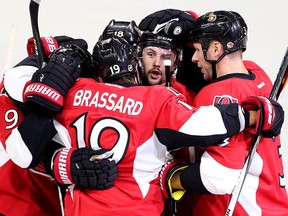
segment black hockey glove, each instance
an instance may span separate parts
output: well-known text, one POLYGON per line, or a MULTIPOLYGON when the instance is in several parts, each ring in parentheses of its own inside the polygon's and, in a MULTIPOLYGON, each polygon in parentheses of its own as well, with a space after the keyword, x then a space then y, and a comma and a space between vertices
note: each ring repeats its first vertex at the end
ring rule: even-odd
POLYGON ((197 15, 193 12, 189 12, 181 10, 175 9, 165 9, 163 10, 157 11, 149 15, 143 19, 141 21, 139 25, 139 29, 143 31, 148 31, 153 33, 156 34, 162 30, 164 29, 165 33, 171 36, 176 41, 181 45, 187 42, 188 42, 189 34, 194 24, 197 17, 197 15))
POLYGON ((87 65, 92 65, 92 58, 90 54, 87 50, 81 48, 75 45, 71 45, 70 47, 66 48, 61 47, 54 51, 51 55, 49 60, 47 64, 44 68, 38 70, 33 74, 31 82, 26 85, 24 92, 24 101, 32 111, 40 113, 47 115, 53 115, 61 111, 63 104, 63 98, 78 78, 79 78, 82 71, 87 68, 87 65))
POLYGON ((83 39, 75 39, 68 36, 62 35, 64 36, 56 36, 54 37, 56 41, 57 41, 59 46, 66 47, 68 47, 72 45, 72 44, 77 45, 77 46, 82 48, 83 49, 87 50, 88 49, 88 45, 86 41, 83 39))
POLYGON ((53 173, 58 183, 65 184, 71 184, 75 183, 79 187, 87 189, 93 189, 102 190, 110 188, 114 185, 114 181, 118 176, 118 169, 117 165, 114 160, 106 159, 102 159, 100 155, 102 152, 92 150, 91 148, 86 147, 77 149, 73 148, 62 148, 56 155, 54 160, 53 169, 53 173), (99 155, 98 161, 91 158, 96 156, 99 155))

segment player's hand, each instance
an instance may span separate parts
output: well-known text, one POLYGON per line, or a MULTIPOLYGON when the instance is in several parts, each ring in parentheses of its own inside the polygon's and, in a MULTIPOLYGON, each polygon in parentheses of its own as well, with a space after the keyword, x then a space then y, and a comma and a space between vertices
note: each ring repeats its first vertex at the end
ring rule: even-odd
POLYGON ((160 10, 153 13, 147 16, 143 19, 141 21, 139 25, 139 29, 143 31, 148 31, 153 33, 156 34, 161 31, 164 30, 166 34, 170 35, 172 37, 177 41, 180 43, 186 43, 190 32, 195 22, 195 21, 198 17, 195 12, 189 11, 189 12, 181 10, 175 9, 163 9, 165 10, 160 10))
POLYGON ((56 41, 57 41, 59 46, 66 47, 68 47, 72 45, 73 44, 77 46, 87 50, 88 49, 88 45, 86 41, 85 40, 80 38, 75 38, 77 39, 67 36, 64 35, 60 36, 56 36, 54 37, 56 41))
POLYGON ((246 130, 251 133, 257 135, 262 135, 263 137, 267 137, 269 138, 274 137, 280 134, 281 128, 284 121, 284 113, 283 109, 280 104, 273 100, 271 100, 267 98, 259 96, 250 96, 243 100, 241 104, 243 106, 244 110, 256 110, 257 112, 257 122, 256 126, 248 128, 246 130))
POLYGON ((180 200, 183 196, 185 194, 186 190, 174 190, 172 187, 172 181, 171 183, 172 178, 176 173, 185 169, 189 166, 181 163, 173 161, 171 161, 164 164, 160 172, 160 186, 164 197, 168 199, 180 200))
POLYGON ((79 187, 87 189, 93 189, 102 190, 110 188, 114 185, 114 181, 118 176, 118 167, 114 160, 103 158, 102 159, 101 152, 95 151, 90 148, 86 147, 77 149, 73 148, 62 148, 56 155, 54 160, 53 169, 53 173, 57 181, 62 184, 74 184, 79 187), (94 156, 98 159, 90 159, 94 156))
MULTIPOLYGON (((60 46, 65 47, 71 46, 73 44, 78 46, 84 49, 88 49, 88 45, 86 41, 83 39, 75 39, 71 37, 63 35, 64 36, 56 36, 54 37, 50 36, 46 37, 42 37, 40 38, 42 43, 46 59, 50 56, 50 54, 60 46)), ((27 42, 27 52, 29 56, 36 53, 34 41, 34 37, 30 37, 27 42)))
POLYGON ((88 65, 92 64, 92 58, 90 53, 86 50, 79 47, 75 45, 71 45, 70 47, 60 47, 52 53, 47 64, 44 68, 38 70, 33 74, 31 82, 26 85, 24 92, 24 101, 29 107, 32 111, 47 115, 53 115, 61 111, 63 104, 63 98, 75 82, 80 76, 84 69, 86 69, 88 65))

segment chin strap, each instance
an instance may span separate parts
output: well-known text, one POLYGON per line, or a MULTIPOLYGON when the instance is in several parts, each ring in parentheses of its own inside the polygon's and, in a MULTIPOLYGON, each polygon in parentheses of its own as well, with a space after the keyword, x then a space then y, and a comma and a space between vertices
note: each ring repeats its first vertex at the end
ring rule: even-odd
POLYGON ((212 81, 214 81, 217 77, 216 67, 216 63, 212 63, 212 81))

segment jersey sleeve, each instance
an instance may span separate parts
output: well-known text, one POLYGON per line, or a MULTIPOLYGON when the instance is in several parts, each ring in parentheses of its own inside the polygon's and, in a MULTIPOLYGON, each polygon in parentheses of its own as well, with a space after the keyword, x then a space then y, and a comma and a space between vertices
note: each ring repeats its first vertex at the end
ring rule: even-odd
POLYGON ((5 72, 4 84, 5 90, 11 98, 12 98, 17 101, 22 102, 23 102, 23 100, 22 93, 26 83, 30 80, 31 80, 33 74, 37 69, 37 55, 33 55, 26 58, 11 69, 5 72))
POLYGON ((163 103, 156 121, 156 127, 155 131, 160 141, 165 144, 168 148, 170 150, 185 146, 202 146, 202 147, 214 145, 218 142, 226 138, 238 133, 244 129, 245 125, 245 119, 244 114, 239 108, 238 104, 211 106, 206 106, 195 108, 188 105, 177 96, 172 96, 163 103))

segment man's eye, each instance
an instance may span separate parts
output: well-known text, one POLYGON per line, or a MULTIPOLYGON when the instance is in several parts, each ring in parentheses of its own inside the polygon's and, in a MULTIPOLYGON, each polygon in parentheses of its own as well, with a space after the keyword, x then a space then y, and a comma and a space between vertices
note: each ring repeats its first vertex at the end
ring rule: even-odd
POLYGON ((146 54, 150 57, 154 57, 156 55, 153 53, 148 53, 146 54))

